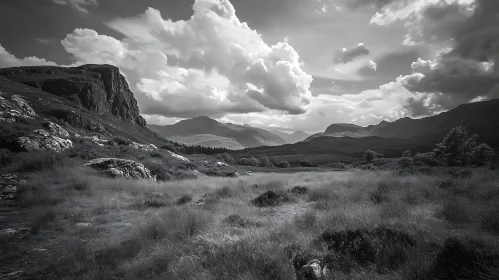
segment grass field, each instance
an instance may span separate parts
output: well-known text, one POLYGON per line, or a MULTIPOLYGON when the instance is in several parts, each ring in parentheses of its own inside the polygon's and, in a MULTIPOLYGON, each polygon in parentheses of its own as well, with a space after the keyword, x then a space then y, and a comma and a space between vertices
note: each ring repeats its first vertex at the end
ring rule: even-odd
POLYGON ((499 179, 490 170, 474 170, 472 178, 458 179, 442 176, 421 175, 399 176, 389 172, 352 171, 346 172, 321 172, 286 174, 263 173, 237 178, 209 178, 161 183, 101 178, 87 169, 58 167, 49 171, 29 174, 23 187, 20 204, 8 218, 1 220, 2 228, 27 228, 27 235, 1 235, 0 274, 23 270, 22 279, 297 279, 295 268, 300 268, 302 262, 317 258, 327 265, 327 274, 324 279, 497 279, 499 254, 499 179), (332 233, 356 232, 368 237, 368 249, 372 254, 359 256, 356 248, 329 250, 323 235, 325 231, 332 233), (269 205, 251 202, 269 189, 276 195, 269 205), (412 242, 403 242, 390 236, 403 236, 412 242))

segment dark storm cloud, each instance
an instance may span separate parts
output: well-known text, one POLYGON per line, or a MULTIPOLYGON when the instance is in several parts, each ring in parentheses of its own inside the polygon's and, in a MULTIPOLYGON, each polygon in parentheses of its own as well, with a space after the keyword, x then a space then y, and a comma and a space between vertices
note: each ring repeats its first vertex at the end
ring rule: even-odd
POLYGON ((363 56, 369 55, 370 51, 367 49, 363 43, 360 43, 356 46, 348 49, 344 48, 341 50, 336 51, 333 60, 334 63, 341 63, 345 64, 352 61, 357 58, 363 56))
MULTIPOLYGON (((474 14, 454 35, 455 45, 451 51, 443 55, 431 71, 427 72, 423 78, 418 81, 412 81, 405 87, 414 92, 434 93, 431 99, 431 103, 444 109, 450 109, 462 103, 466 103, 478 98, 496 98, 499 84, 499 0, 477 0, 474 14)), ((415 111, 418 108, 410 108, 415 111)))

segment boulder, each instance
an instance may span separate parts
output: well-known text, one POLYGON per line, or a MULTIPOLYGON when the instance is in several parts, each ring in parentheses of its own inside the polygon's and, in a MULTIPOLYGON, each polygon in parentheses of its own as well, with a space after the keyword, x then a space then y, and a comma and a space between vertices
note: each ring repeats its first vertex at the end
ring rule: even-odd
POLYGON ((324 279, 327 274, 327 267, 323 267, 322 263, 321 261, 317 259, 313 259, 305 265, 299 269, 296 273, 297 277, 297 280, 317 280, 324 279))
POLYGON ((20 118, 28 118, 32 119, 36 115, 34 111, 26 101, 18 95, 14 95, 9 97, 7 96, 0 96, 0 122, 14 122, 20 118))
POLYGON ((133 142, 128 146, 130 147, 141 150, 146 151, 154 151, 158 149, 155 145, 151 144, 142 144, 134 142, 133 142))
POLYGON ((52 133, 66 138, 70 136, 70 134, 63 128, 59 125, 55 123, 51 122, 48 122, 44 124, 44 127, 50 131, 52 133))
POLYGON ((57 152, 69 149, 73 147, 72 141, 67 139, 63 139, 59 137, 52 135, 48 132, 42 129, 36 129, 31 135, 27 136, 19 137, 15 143, 18 150, 30 152, 31 151, 53 151, 57 152))
POLYGON ((170 151, 167 152, 173 157, 181 161, 188 162, 190 162, 190 160, 183 156, 177 154, 170 151))
POLYGON ((83 166, 87 166, 97 170, 113 178, 120 177, 132 179, 147 180, 155 181, 155 177, 151 174, 150 170, 146 168, 143 164, 130 160, 114 158, 98 158, 90 161, 83 166))

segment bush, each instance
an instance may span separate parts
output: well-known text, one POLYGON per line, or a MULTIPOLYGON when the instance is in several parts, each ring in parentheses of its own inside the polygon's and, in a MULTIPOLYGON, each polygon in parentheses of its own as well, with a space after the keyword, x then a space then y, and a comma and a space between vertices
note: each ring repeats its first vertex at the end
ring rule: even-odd
POLYGON ((280 168, 291 168, 291 164, 290 166, 289 162, 285 161, 280 161, 282 162, 279 162, 277 166, 280 168))
POLYGON ((311 161, 307 160, 301 160, 299 163, 300 166, 307 167, 313 167, 315 166, 311 161))
POLYGON ((237 161, 238 166, 239 165, 250 166, 255 166, 255 167, 259 166, 259 162, 257 158, 252 157, 250 158, 242 158, 237 161))
POLYGON ((235 159, 229 154, 226 151, 225 153, 219 154, 218 153, 217 158, 221 161, 232 165, 236 163, 235 159))
POLYGON ((405 151, 402 155, 402 157, 407 158, 413 157, 412 156, 412 154, 410 150, 405 151))
POLYGON ((401 158, 398 162, 398 164, 402 167, 406 168, 411 166, 413 165, 413 161, 412 158, 406 157, 401 158))
POLYGON ((259 166, 262 167, 274 167, 274 165, 266 156, 259 158, 259 166))
POLYGON ((478 136, 479 135, 473 134, 465 127, 458 126, 452 129, 443 140, 433 151, 436 159, 450 166, 477 166, 486 165, 490 162, 494 155, 494 151, 486 144, 477 144, 478 136))
POLYGON ((367 150, 365 153, 364 158, 365 161, 369 161, 369 162, 375 159, 379 158, 383 158, 384 156, 383 154, 377 153, 371 150, 367 150))
POLYGON ((426 153, 419 153, 415 155, 413 159, 416 165, 419 166, 427 165, 432 166, 436 166, 441 165, 441 162, 437 160, 434 153, 433 152, 430 152, 426 153))

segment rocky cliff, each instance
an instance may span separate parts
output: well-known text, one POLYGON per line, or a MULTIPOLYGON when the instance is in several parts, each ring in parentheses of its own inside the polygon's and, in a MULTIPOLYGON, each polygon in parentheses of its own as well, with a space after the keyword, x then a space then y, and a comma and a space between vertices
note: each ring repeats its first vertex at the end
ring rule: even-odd
POLYGON ((85 65, 71 68, 47 66, 19 67, 0 69, 0 76, 20 82, 29 86, 37 88, 49 93, 63 97, 74 102, 98 115, 111 114, 122 119, 130 122, 134 122, 144 127, 146 124, 145 120, 140 116, 137 102, 129 88, 128 84, 125 78, 120 72, 118 68, 110 65, 85 65))

